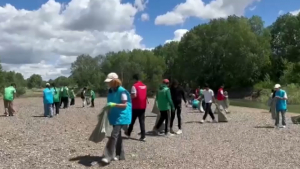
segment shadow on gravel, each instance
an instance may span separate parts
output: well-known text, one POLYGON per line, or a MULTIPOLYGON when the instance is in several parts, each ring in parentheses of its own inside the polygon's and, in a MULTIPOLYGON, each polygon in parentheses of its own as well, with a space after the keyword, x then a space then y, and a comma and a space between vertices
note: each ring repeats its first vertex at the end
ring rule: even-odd
POLYGON ((96 165, 105 166, 107 165, 102 163, 101 162, 102 157, 98 156, 93 156, 87 155, 85 156, 80 156, 73 158, 69 159, 69 161, 78 161, 78 164, 80 164, 87 167, 91 167, 96 165))
POLYGON ((201 124, 200 121, 189 121, 185 122, 186 124, 199 123, 201 124))
POLYGON ((45 119, 45 116, 41 115, 37 116, 33 116, 31 117, 39 118, 44 117, 45 119))
POLYGON ((144 117, 158 117, 155 115, 147 115, 144 117))
POLYGON ((273 129, 274 127, 275 126, 267 125, 265 126, 256 126, 253 128, 260 128, 273 129))
POLYGON ((5 115, 0 115, 0 117, 8 117, 5 115))

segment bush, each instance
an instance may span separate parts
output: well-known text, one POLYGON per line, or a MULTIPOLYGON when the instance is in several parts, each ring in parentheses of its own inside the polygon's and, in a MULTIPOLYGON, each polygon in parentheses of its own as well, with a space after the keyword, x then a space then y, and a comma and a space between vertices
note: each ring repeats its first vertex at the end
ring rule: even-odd
POLYGON ((20 88, 16 88, 16 93, 17 91, 16 96, 18 97, 25 94, 26 92, 26 88, 24 87, 18 87, 20 88))

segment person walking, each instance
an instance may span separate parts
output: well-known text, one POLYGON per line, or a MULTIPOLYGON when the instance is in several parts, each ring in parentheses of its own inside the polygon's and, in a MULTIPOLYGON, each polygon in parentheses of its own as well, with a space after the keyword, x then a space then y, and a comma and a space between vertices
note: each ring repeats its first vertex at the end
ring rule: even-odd
POLYGON ((203 119, 199 122, 204 123, 204 121, 205 121, 208 114, 210 115, 213 121, 214 122, 218 122, 215 119, 214 115, 211 108, 212 103, 215 103, 214 92, 209 88, 208 84, 205 84, 205 91, 204 89, 203 93, 205 104, 205 112, 203 118, 203 119))
POLYGON ((131 89, 132 107, 132 120, 130 125, 129 126, 128 130, 125 134, 129 137, 133 129, 133 127, 137 118, 139 119, 141 134, 141 138, 138 140, 143 141, 145 141, 146 137, 145 136, 145 112, 147 105, 147 86, 140 81, 138 74, 134 74, 136 75, 133 75, 133 80, 134 78, 135 82, 131 89))
POLYGON ((16 86, 13 82, 10 86, 5 88, 4 91, 4 96, 3 98, 5 111, 4 114, 6 116, 14 116, 15 110, 13 104, 14 99, 16 96, 16 86))
POLYGON ((63 105, 64 110, 66 108, 68 108, 69 100, 69 90, 67 86, 65 86, 61 88, 61 97, 63 105))
POLYGON ((228 96, 224 95, 224 90, 223 92, 224 86, 225 85, 221 85, 219 89, 218 88, 217 98, 218 104, 221 110, 223 109, 227 115, 228 113, 227 107, 228 109, 226 102, 226 97, 228 96))
POLYGON ((60 89, 56 87, 54 83, 52 84, 52 88, 51 88, 54 94, 53 95, 53 106, 52 104, 53 112, 55 109, 55 115, 58 115, 59 114, 60 104, 61 99, 60 96, 60 89))
POLYGON ((276 84, 274 87, 275 91, 276 91, 275 96, 277 102, 276 103, 276 114, 275 123, 275 127, 278 128, 280 127, 279 125, 280 115, 281 113, 282 121, 282 125, 281 127, 284 128, 286 127, 286 119, 285 115, 287 110, 287 101, 288 99, 286 91, 285 91, 282 89, 280 84, 276 84))
POLYGON ((86 89, 88 88, 84 87, 81 92, 82 106, 83 107, 85 107, 86 103, 86 98, 85 97, 86 89))
POLYGON ((70 88, 69 94, 71 102, 70 100, 70 106, 76 105, 75 104, 75 100, 76 94, 75 96, 74 88, 70 88))
POLYGON ((88 107, 91 103, 91 89, 89 88, 88 87, 85 93, 86 104, 88 107))
POLYGON ((164 79, 162 84, 160 86, 158 91, 156 95, 156 100, 158 107, 158 108, 160 111, 160 118, 155 128, 156 133, 158 133, 158 130, 165 120, 165 131, 164 131, 166 136, 170 136, 174 134, 169 134, 168 129, 168 124, 169 120, 168 115, 170 110, 170 108, 173 112, 175 108, 172 100, 170 90, 168 86, 169 85, 169 81, 168 79, 164 79))
POLYGON ((173 111, 171 111, 170 131, 172 134, 182 134, 181 121, 181 110, 182 100, 184 100, 186 106, 187 104, 187 100, 186 102, 185 94, 183 89, 179 84, 177 80, 174 80, 170 89, 172 100, 175 107, 173 111), (177 133, 174 132, 173 127, 173 123, 175 118, 175 114, 177 114, 178 124, 178 129, 177 133))
POLYGON ((44 111, 44 117, 53 117, 53 103, 54 95, 53 91, 50 87, 50 84, 48 83, 46 83, 46 87, 43 91, 43 95, 44 111))
POLYGON ((95 96, 95 92, 92 90, 90 90, 91 94, 91 107, 92 107, 96 106, 94 104, 95 96))
POLYGON ((131 98, 129 93, 122 85, 121 81, 116 73, 109 73, 105 81, 109 86, 109 90, 107 98, 107 104, 106 109, 107 107, 109 112, 108 117, 109 122, 113 127, 110 138, 109 138, 105 148, 103 157, 101 161, 106 164, 109 164, 113 160, 125 160, 125 157, 121 133, 122 128, 130 124, 132 119, 132 107, 131 98))

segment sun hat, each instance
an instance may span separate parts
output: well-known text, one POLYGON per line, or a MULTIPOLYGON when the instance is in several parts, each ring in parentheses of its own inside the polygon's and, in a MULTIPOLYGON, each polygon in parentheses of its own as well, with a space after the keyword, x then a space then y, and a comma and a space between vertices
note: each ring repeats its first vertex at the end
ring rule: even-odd
POLYGON ((277 89, 281 87, 281 85, 279 84, 275 84, 274 88, 277 89))
POLYGON ((104 82, 109 82, 113 80, 114 79, 118 79, 118 75, 116 73, 112 72, 108 74, 107 77, 104 82))
POLYGON ((50 83, 46 83, 46 86, 50 86, 50 83))

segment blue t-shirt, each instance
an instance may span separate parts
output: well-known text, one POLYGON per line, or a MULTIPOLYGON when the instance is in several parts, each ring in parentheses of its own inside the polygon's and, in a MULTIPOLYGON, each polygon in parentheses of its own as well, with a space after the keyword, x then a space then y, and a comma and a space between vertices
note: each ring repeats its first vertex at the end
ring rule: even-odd
POLYGON ((195 98, 192 102, 192 107, 194 108, 198 108, 199 105, 199 101, 196 99, 195 98))
POLYGON ((48 88, 46 88, 43 90, 43 94, 44 104, 53 104, 53 98, 54 94, 53 96, 53 90, 48 88))
MULTIPOLYGON (((276 107, 276 111, 286 111, 287 109, 287 104, 286 100, 278 99, 277 98, 276 107)), ((278 96, 283 98, 287 98, 287 95, 285 91, 281 89, 277 91, 276 90, 275 97, 278 96)))

